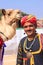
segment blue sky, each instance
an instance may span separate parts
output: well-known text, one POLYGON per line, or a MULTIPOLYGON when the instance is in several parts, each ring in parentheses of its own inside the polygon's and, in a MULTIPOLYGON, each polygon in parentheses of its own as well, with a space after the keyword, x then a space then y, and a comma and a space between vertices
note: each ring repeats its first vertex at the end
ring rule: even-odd
POLYGON ((20 9, 20 10, 29 14, 33 14, 34 15, 38 18, 43 18, 43 0, 0 0, 0 9, 4 8, 5 9, 12 9, 10 8, 15 9, 20 9))

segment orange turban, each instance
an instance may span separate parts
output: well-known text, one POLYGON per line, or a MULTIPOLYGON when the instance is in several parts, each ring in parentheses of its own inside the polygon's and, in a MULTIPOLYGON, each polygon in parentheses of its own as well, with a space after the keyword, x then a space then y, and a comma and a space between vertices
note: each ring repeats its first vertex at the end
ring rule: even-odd
POLYGON ((36 28, 37 26, 37 21, 36 17, 32 15, 27 15, 29 16, 24 16, 21 20, 21 25, 23 26, 26 22, 30 22, 35 25, 36 28))

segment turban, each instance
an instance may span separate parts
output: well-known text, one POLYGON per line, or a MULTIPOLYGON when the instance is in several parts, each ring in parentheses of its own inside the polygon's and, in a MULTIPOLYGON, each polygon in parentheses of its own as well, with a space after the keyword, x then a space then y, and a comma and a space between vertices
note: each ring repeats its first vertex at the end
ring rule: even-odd
POLYGON ((31 22, 30 23, 34 24, 35 27, 37 27, 37 20, 35 16, 31 15, 27 15, 27 16, 22 17, 21 22, 21 26, 25 26, 23 25, 27 22, 31 22))

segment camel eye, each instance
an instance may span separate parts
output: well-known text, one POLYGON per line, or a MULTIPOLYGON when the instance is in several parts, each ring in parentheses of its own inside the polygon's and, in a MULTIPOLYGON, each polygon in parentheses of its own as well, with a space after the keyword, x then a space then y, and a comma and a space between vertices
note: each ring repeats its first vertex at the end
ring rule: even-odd
POLYGON ((10 12, 9 11, 8 16, 10 16, 12 12, 10 12))
POLYGON ((21 12, 16 12, 19 14, 21 12))
POLYGON ((12 15, 10 14, 9 12, 8 16, 12 15))

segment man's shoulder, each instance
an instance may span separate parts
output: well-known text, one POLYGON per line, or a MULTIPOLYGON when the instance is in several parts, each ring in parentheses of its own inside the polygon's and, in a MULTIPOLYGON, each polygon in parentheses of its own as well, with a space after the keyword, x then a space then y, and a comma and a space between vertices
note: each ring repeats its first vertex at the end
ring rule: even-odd
POLYGON ((20 42, 24 42, 27 37, 28 36, 26 36, 22 38, 20 42))

